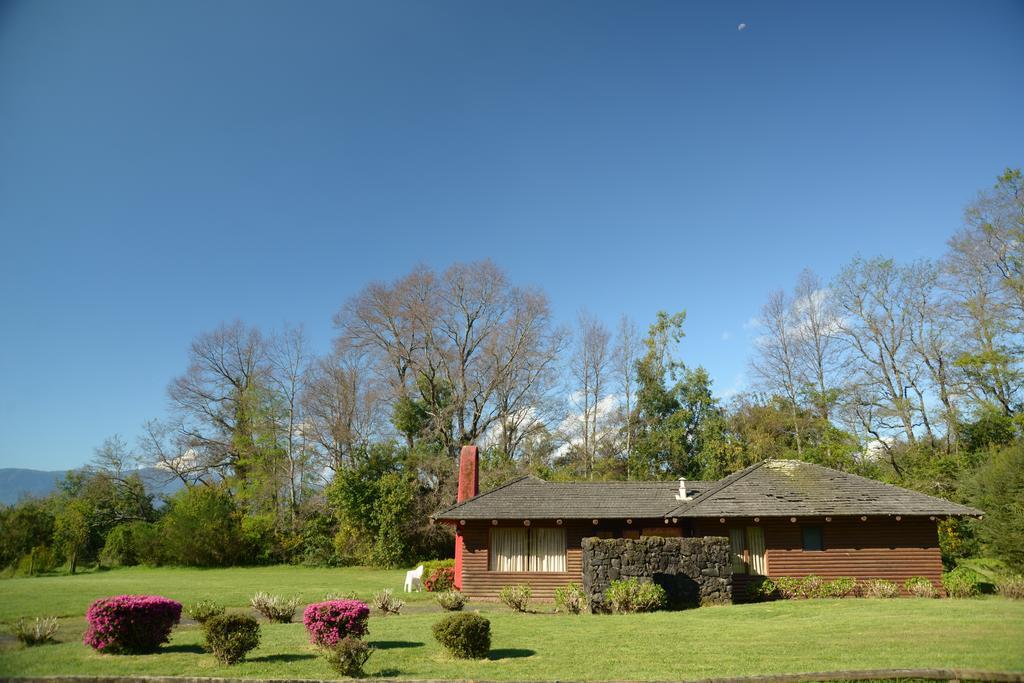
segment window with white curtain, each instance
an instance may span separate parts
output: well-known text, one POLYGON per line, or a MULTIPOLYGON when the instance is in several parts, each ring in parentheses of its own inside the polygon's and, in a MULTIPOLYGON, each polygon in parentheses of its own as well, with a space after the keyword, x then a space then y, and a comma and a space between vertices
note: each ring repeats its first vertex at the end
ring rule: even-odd
POLYGON ((729 529, 733 573, 741 574, 766 575, 765 547, 764 530, 760 527, 747 527, 729 529))
POLYGON ((566 568, 566 549, 565 530, 561 528, 533 528, 529 534, 530 538, 529 572, 564 572, 566 568))
POLYGON ((492 527, 490 531, 489 570, 497 572, 566 572, 566 541, 565 530, 561 528, 508 528, 492 527))

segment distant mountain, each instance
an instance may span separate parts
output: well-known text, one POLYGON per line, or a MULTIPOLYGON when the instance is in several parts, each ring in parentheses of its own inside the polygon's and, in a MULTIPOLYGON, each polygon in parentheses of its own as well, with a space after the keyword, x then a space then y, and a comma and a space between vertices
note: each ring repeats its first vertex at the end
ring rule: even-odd
MULTIPOLYGON (((0 468, 0 504, 10 505, 26 497, 43 497, 54 491, 60 481, 64 478, 68 471, 46 471, 16 468, 0 468)), ((154 495, 171 494, 182 487, 181 481, 169 477, 167 472, 152 468, 143 468, 138 471, 146 485, 148 491, 154 495)))
POLYGON ((7 505, 18 502, 22 497, 43 497, 55 489, 59 481, 63 479, 68 471, 45 471, 15 468, 1 468, 0 473, 0 503, 7 505))

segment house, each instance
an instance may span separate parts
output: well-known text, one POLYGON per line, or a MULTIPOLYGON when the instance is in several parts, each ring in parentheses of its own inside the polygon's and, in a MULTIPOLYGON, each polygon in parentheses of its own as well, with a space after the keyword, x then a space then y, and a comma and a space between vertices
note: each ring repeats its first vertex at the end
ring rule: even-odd
POLYGON ((466 446, 460 456, 458 503, 432 517, 436 521, 453 525, 456 532, 456 586, 474 598, 496 598, 502 585, 530 584, 537 598, 549 599, 557 587, 581 580, 583 538, 638 538, 644 536, 728 536, 732 547, 734 596, 743 596, 750 579, 763 576, 884 578, 901 583, 913 576, 924 576, 939 588, 942 570, 937 523, 951 517, 982 516, 981 510, 811 463, 788 460, 765 460, 715 482, 680 481, 554 483, 525 475, 482 494, 478 492, 478 456, 476 446, 466 446))

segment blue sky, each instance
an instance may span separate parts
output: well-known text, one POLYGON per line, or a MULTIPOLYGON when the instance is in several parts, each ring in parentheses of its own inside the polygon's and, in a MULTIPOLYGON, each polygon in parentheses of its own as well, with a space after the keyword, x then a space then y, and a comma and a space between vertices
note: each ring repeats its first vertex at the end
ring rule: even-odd
POLYGON ((707 366, 722 394, 742 387, 753 332, 744 328, 772 289, 790 285, 806 265, 828 278, 851 256, 884 253, 906 259, 937 256, 959 224, 962 207, 1006 166, 1024 164, 1024 2, 479 2, 292 2, 88 1, 0 2, 0 465, 57 469, 82 464, 104 437, 116 432, 132 440, 143 420, 164 415, 168 380, 185 369, 187 344, 196 333, 235 318, 266 327, 303 322, 320 350, 329 347, 332 313, 368 280, 396 278, 420 262, 441 268, 453 261, 491 257, 518 283, 542 286, 566 323, 585 307, 612 324, 623 311, 645 326, 658 309, 688 310, 685 360, 707 366))

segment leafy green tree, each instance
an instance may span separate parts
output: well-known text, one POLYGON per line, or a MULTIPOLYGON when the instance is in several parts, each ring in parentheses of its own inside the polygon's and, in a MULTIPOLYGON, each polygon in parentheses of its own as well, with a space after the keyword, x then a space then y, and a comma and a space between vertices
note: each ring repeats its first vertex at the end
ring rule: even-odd
POLYGON ((709 454, 724 442, 726 425, 721 408, 712 394, 710 377, 704 368, 689 369, 673 355, 675 347, 684 336, 683 327, 685 312, 673 314, 659 312, 644 341, 645 352, 637 364, 636 444, 633 450, 635 462, 630 468, 637 478, 666 476, 695 478, 703 474, 709 454))
POLYGON ((967 485, 975 505, 986 513, 979 527, 980 538, 990 552, 1018 572, 1024 572, 1024 441, 994 452, 977 470, 967 485))
POLYGON ((245 559, 245 544, 243 540, 239 512, 228 490, 222 486, 199 486, 181 490, 168 501, 168 509, 160 524, 166 561, 171 564, 190 566, 227 566, 239 563, 245 559))
POLYGON ((46 501, 35 499, 27 499, 15 505, 0 507, 0 567, 7 567, 17 562, 19 558, 32 552, 33 548, 42 545, 49 545, 52 541, 55 522, 54 515, 46 501))

